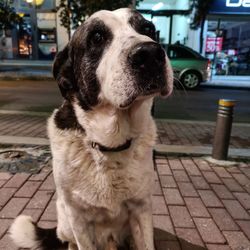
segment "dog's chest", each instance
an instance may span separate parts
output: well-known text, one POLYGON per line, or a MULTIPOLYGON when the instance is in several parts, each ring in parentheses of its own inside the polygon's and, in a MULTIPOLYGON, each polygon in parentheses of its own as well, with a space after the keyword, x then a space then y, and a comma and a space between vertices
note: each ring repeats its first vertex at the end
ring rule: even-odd
POLYGON ((152 169, 150 158, 146 165, 142 165, 141 162, 134 161, 131 163, 126 163, 126 166, 119 166, 119 168, 105 168, 101 169, 95 168, 90 168, 83 170, 79 169, 73 174, 74 184, 71 183, 71 191, 72 199, 82 207, 87 210, 91 210, 92 215, 99 214, 99 209, 103 209, 103 212, 108 213, 106 217, 115 217, 121 213, 124 205, 127 201, 134 200, 141 200, 150 194, 152 179, 152 169))

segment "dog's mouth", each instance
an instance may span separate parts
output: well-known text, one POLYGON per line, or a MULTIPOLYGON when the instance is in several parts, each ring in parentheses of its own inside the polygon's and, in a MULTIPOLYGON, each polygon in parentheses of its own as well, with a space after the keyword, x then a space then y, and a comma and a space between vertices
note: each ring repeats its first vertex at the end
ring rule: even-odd
POLYGON ((159 87, 159 85, 154 83, 152 83, 147 85, 145 86, 147 87, 140 89, 136 90, 138 91, 133 92, 133 94, 128 97, 124 103, 120 104, 119 108, 124 109, 129 108, 133 103, 135 100, 140 99, 145 99, 157 96, 167 97, 168 96, 171 94, 166 84, 164 87, 159 87))

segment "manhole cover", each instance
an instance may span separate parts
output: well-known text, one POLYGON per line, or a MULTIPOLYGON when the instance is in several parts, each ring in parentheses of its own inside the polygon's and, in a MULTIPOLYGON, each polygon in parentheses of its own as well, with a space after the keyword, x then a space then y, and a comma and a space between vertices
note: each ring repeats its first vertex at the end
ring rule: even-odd
POLYGON ((49 151, 39 149, 31 148, 10 149, 12 148, 8 149, 0 150, 0 171, 7 171, 13 173, 24 172, 33 173, 37 173, 46 165, 50 164, 50 161, 51 157, 49 151))

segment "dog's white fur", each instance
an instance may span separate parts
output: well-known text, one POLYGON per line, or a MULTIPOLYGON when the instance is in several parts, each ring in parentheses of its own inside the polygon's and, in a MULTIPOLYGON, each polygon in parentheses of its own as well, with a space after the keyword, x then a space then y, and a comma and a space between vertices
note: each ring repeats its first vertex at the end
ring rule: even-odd
MULTIPOLYGON (((153 40, 149 37, 138 33, 128 24, 128 20, 132 13, 126 9, 119 9, 112 12, 112 16, 109 11, 102 11, 98 12, 91 17, 89 21, 97 17, 104 21, 107 26, 111 28, 114 37, 112 42, 110 46, 103 56, 101 60, 97 69, 97 76, 101 83, 101 87, 102 89, 100 99, 107 100, 117 107, 121 105, 126 103, 129 97, 133 95, 134 87, 135 83, 133 77, 128 70, 126 66, 128 55, 130 51, 133 46, 139 43, 152 41, 153 40)), ((168 59, 166 56, 167 74, 169 81, 172 81, 172 70, 168 59)), ((171 92, 172 85, 165 85, 169 92, 171 92)))
POLYGON ((23 215, 19 215, 11 226, 9 230, 10 237, 11 237, 16 245, 23 248, 36 248, 39 246, 39 242, 37 242, 36 237, 35 227, 30 216, 23 215))
POLYGON ((54 123, 53 116, 49 121, 49 134, 53 156, 53 166, 54 176, 57 188, 58 235, 60 239, 76 243, 79 249, 96 249, 92 242, 96 238, 96 245, 100 248, 106 244, 108 238, 111 234, 116 242, 120 242, 129 234, 129 227, 122 228, 130 222, 135 230, 140 227, 143 231, 138 240, 145 239, 145 246, 140 242, 138 249, 153 250, 152 220, 151 213, 151 203, 150 199, 153 182, 152 148, 156 135, 155 125, 150 115, 152 99, 140 101, 127 110, 121 111, 117 110, 110 115, 111 108, 97 108, 87 114, 75 104, 75 110, 79 120, 86 130, 86 137, 80 132, 58 130, 54 123), (108 145, 116 144, 116 140, 125 140, 130 137, 135 138, 130 148, 126 151, 115 153, 103 153, 90 147, 89 141, 109 142, 108 145), (90 231, 91 225, 87 225, 92 221, 96 222, 94 231, 90 231))
MULTIPOLYGON (((104 249, 111 235, 115 242, 120 243, 131 233, 138 250, 154 250, 151 199, 151 195, 154 179, 152 155, 152 148, 155 142, 156 134, 156 127, 151 115, 153 96, 141 97, 136 98, 130 106, 125 109, 116 108, 125 102, 133 90, 133 83, 125 69, 124 62, 129 50, 132 46, 142 42, 152 41, 151 38, 139 34, 129 26, 128 19, 131 14, 127 9, 121 9, 113 12, 102 11, 95 14, 89 19, 98 17, 111 29, 114 36, 111 44, 102 57, 97 70, 97 76, 101 86, 98 104, 86 113, 81 107, 76 99, 72 104, 78 121, 85 131, 79 130, 60 130, 55 123, 55 115, 59 111, 55 110, 48 122, 48 130, 53 158, 53 170, 57 194, 57 212, 58 220, 57 235, 63 241, 69 241, 69 249, 88 250, 104 249), (109 147, 116 147, 122 144, 127 140, 132 138, 132 144, 129 149, 119 152, 102 152, 95 148, 91 147, 91 142, 96 142, 109 147)), ((166 87, 170 94, 172 87, 172 71, 166 58, 167 78, 166 87)))

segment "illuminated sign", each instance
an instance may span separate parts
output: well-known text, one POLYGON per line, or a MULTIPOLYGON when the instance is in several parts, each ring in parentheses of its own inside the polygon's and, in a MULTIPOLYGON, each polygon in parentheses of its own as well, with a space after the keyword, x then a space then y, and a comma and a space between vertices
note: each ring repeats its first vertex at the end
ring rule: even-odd
POLYGON ((236 2, 231 0, 226 0, 226 6, 229 7, 241 7, 239 6, 246 7, 250 7, 250 0, 237 0, 236 2))
POLYGON ((223 39, 222 37, 216 37, 218 38, 212 37, 207 37, 206 42, 206 46, 205 51, 208 53, 218 52, 222 51, 223 39))
POLYGON ((212 14, 239 14, 250 15, 250 0, 213 0, 212 4, 211 5, 209 13, 212 14))

